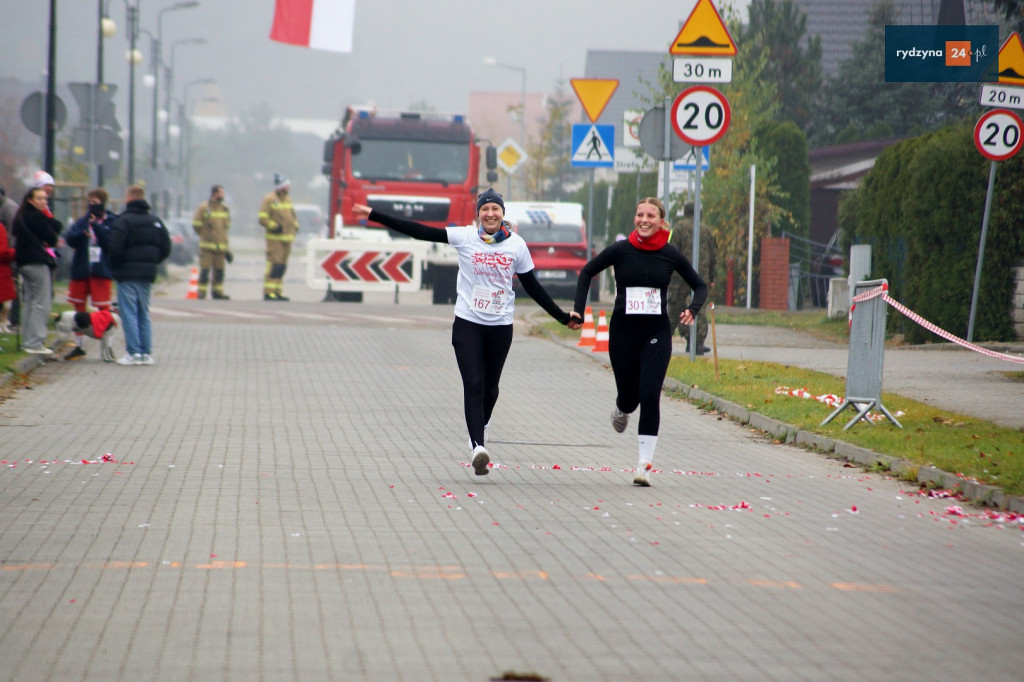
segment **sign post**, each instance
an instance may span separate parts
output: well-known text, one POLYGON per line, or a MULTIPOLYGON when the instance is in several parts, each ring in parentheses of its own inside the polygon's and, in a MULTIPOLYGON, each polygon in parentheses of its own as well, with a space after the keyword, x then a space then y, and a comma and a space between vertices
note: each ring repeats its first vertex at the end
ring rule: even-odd
MULTIPOLYGON (((727 131, 731 118, 731 109, 724 95, 716 89, 702 85, 696 85, 685 90, 677 96, 672 105, 670 119, 673 128, 680 139, 696 148, 701 155, 704 147, 720 139, 727 131)), ((693 230, 692 262, 695 268, 699 262, 699 240, 700 232, 702 177, 702 164, 696 164, 695 178, 694 225, 693 230)), ((690 359, 696 360, 696 319, 690 329, 690 359)))
MULTIPOLYGON (((732 57, 738 52, 735 43, 711 0, 699 0, 670 46, 669 54, 677 57, 673 65, 673 81, 694 83, 719 82, 727 83, 732 81, 732 57)), ((732 112, 724 95, 714 88, 698 85, 686 89, 677 97, 667 117, 679 138, 696 148, 697 158, 701 158, 704 147, 720 139, 728 128, 732 112)), ((699 262, 699 245, 701 210, 702 163, 697 163, 695 169, 695 185, 692 263, 696 269, 699 262)), ((696 319, 690 328, 690 361, 696 360, 696 319)), ((671 164, 666 161, 666 200, 668 193, 668 177, 671 164)))
MULTIPOLYGON (((570 83, 592 124, 574 124, 572 128, 572 146, 571 167, 590 167, 590 183, 586 224, 587 228, 588 252, 593 253, 593 232, 594 226, 593 215, 595 168, 600 167, 614 168, 615 131, 613 125, 597 125, 597 121, 619 84, 618 79, 571 79, 570 83)), ((591 299, 596 299, 597 290, 591 288, 591 299)))
POLYGON ((973 341, 974 328, 986 238, 994 186, 997 162, 1011 158, 1021 149, 1023 121, 1013 112, 1006 109, 996 109, 987 112, 981 116, 976 124, 974 132, 974 142, 980 153, 990 160, 989 175, 973 287, 966 341, 973 341))

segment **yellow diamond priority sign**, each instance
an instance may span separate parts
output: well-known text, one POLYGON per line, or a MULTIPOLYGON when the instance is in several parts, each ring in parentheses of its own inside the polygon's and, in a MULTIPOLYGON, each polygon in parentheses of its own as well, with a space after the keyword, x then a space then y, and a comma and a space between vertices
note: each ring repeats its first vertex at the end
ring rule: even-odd
POLYGON ((507 138, 497 150, 497 161, 502 170, 510 175, 515 173, 518 168, 527 160, 528 156, 516 141, 511 138, 507 138))

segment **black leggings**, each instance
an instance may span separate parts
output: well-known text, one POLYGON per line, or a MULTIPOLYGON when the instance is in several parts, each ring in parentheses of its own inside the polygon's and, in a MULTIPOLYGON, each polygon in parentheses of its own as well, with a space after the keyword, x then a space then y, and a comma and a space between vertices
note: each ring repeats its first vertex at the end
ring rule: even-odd
POLYGON ((662 388, 672 352, 672 332, 666 316, 631 316, 615 313, 609 325, 609 357, 615 378, 617 393, 616 405, 622 412, 631 413, 639 406, 638 435, 658 436, 660 423, 660 401, 662 388))
POLYGON ((513 325, 490 326, 478 324, 456 317, 452 329, 452 342, 463 383, 465 417, 470 439, 474 446, 484 443, 484 427, 489 421, 498 398, 500 377, 513 339, 513 325))

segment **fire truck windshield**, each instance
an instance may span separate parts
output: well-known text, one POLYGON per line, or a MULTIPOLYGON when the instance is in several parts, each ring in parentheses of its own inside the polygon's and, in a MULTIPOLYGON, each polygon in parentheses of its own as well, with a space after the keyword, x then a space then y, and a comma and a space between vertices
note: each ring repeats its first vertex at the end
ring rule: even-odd
POLYGON ((358 151, 354 150, 351 159, 351 174, 355 178, 373 181, 389 180, 445 184, 466 182, 469 168, 468 148, 466 144, 417 140, 391 140, 362 138, 358 151))

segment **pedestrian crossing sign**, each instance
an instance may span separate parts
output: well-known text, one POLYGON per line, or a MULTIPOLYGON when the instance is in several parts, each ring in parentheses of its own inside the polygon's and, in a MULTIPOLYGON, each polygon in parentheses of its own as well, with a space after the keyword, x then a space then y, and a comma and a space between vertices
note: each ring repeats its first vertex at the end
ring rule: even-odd
POLYGON ((614 145, 615 125, 579 124, 574 124, 572 128, 572 144, 573 154, 571 160, 571 167, 588 168, 614 168, 614 145))
MULTIPOLYGON (((682 159, 678 159, 673 162, 673 170, 682 171, 696 171, 697 147, 690 147, 688 152, 682 159)), ((707 171, 710 166, 710 145, 700 147, 702 160, 701 165, 702 171, 707 171)))

